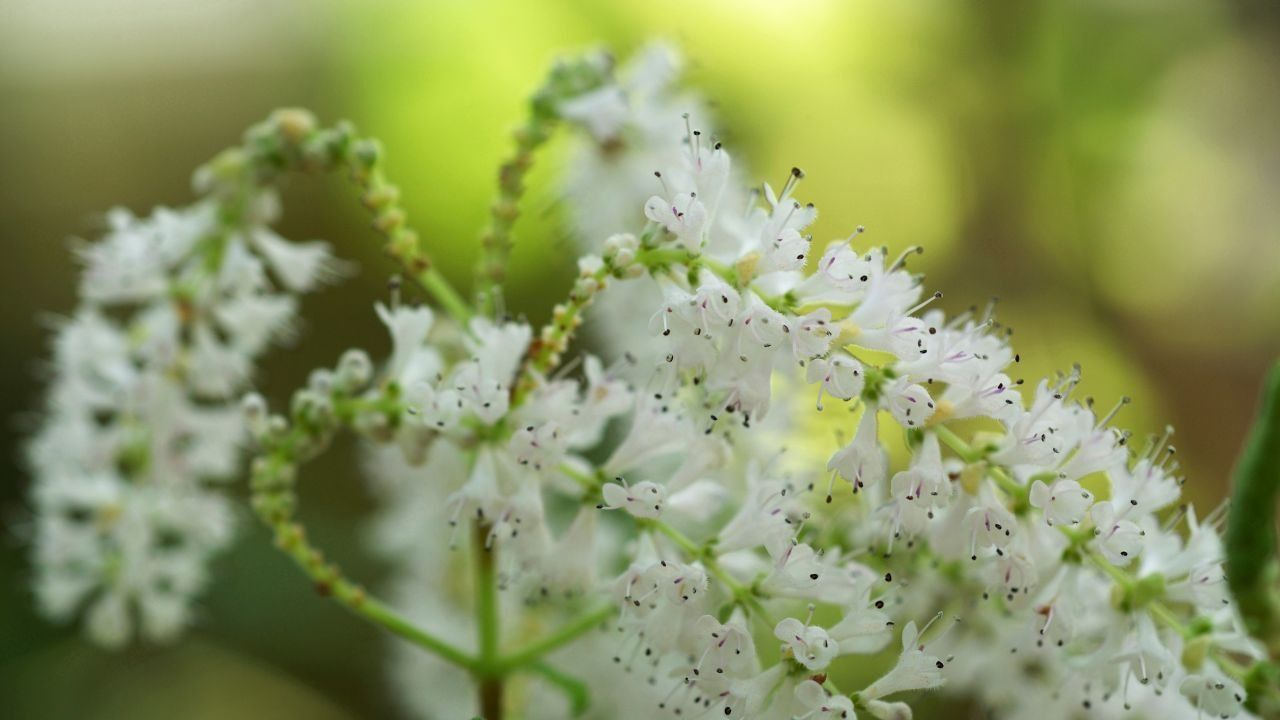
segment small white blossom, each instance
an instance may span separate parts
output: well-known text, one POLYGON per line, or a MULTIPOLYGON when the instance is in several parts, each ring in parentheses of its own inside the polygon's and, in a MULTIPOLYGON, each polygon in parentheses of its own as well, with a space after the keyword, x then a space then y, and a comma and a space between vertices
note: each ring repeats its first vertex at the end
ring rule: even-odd
POLYGON ((1032 506, 1042 510, 1046 521, 1049 525, 1070 526, 1078 525, 1086 515, 1093 503, 1093 495, 1073 479, 1059 478, 1050 485, 1041 480, 1034 481, 1030 489, 1029 499, 1032 506))
POLYGON ((655 483, 646 480, 629 486, 624 479, 616 483, 607 483, 601 487, 604 503, 602 507, 609 509, 621 509, 638 518, 657 519, 662 513, 666 497, 664 489, 655 483))
POLYGON ((819 671, 827 667, 840 651, 839 643, 831 639, 825 630, 815 625, 808 625, 795 618, 785 618, 775 626, 774 635, 789 650, 796 661, 810 671, 819 671))
POLYGON ((904 628, 902 634, 902 650, 894 666, 890 671, 859 693, 861 697, 873 700, 908 690, 926 690, 941 686, 945 682, 942 673, 945 663, 937 657, 925 652, 924 645, 919 643, 919 632, 915 622, 909 622, 904 628))

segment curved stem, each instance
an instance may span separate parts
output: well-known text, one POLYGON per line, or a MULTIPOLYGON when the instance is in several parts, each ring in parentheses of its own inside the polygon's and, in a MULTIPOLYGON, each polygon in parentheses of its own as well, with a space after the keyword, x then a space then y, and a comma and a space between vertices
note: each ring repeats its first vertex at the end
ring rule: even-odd
POLYGON ((571 714, 576 717, 584 713, 589 706, 590 696, 588 687, 582 682, 544 662, 539 661, 527 666, 530 671, 540 675, 559 688, 569 697, 571 706, 571 714))
POLYGON ((404 639, 462 668, 470 670, 476 666, 476 660, 464 651, 416 626, 377 599, 369 596, 365 589, 342 576, 336 565, 325 562, 321 552, 305 541, 304 530, 294 522, 275 525, 276 542, 314 582, 317 593, 333 599, 350 611, 404 639))
POLYGON ((496 305, 496 290, 504 280, 512 243, 511 232, 519 213, 519 202, 524 193, 524 180, 532 165, 535 152, 548 141, 560 119, 560 106, 565 101, 595 89, 609 80, 611 68, 597 57, 585 56, 557 62, 529 102, 529 111, 525 123, 513 133, 516 144, 514 152, 500 167, 498 173, 498 194, 490 209, 490 223, 482 236, 482 250, 475 269, 476 294, 479 311, 485 315, 492 315, 496 305))
POLYGON ((478 666, 477 659, 450 643, 418 627, 377 599, 370 596, 364 588, 345 577, 337 565, 328 561, 320 550, 308 542, 304 528, 294 518, 297 501, 295 486, 297 469, 304 458, 315 454, 326 445, 339 423, 361 410, 378 411, 388 405, 382 398, 360 399, 334 392, 331 414, 313 415, 298 410, 294 423, 262 438, 263 452, 254 462, 251 481, 252 503, 255 512, 272 531, 277 544, 312 581, 317 592, 322 596, 332 598, 357 615, 405 639, 455 665, 474 672, 478 666))
POLYGON ((398 260, 414 280, 464 327, 472 314, 469 306, 433 265, 416 232, 406 225, 407 215, 400 204, 398 188, 386 181, 381 168, 382 152, 380 145, 372 139, 358 137, 352 125, 343 121, 330 128, 319 128, 314 117, 304 110, 287 109, 277 111, 267 120, 249 129, 243 145, 224 151, 197 172, 197 178, 214 197, 237 198, 248 188, 261 188, 280 184, 290 175, 346 171, 352 183, 361 190, 361 202, 372 216, 372 227, 386 238, 386 251, 398 260))

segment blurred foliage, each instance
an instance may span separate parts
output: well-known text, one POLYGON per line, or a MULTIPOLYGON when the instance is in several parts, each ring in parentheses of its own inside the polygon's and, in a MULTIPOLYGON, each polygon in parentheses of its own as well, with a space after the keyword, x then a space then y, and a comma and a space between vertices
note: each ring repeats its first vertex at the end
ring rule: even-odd
MULTIPOLYGON (((0 13, 0 262, 3 417, 17 417, 37 406, 47 315, 73 306, 75 269, 64 238, 93 235, 104 210, 117 203, 139 210, 187 201, 189 171, 278 105, 307 105, 328 121, 344 116, 386 143, 393 180, 405 187, 408 209, 446 273, 466 284, 497 166, 528 94, 558 52, 604 44, 622 57, 654 36, 675 40, 690 57, 689 80, 714 101, 721 135, 761 178, 778 178, 795 164, 809 173, 801 193, 822 208, 816 236, 833 239, 864 223, 870 242, 929 249, 917 262, 952 311, 1000 295, 1000 318, 1013 327, 1028 381, 1079 360, 1085 367, 1084 391, 1108 406, 1123 394, 1135 397, 1120 422, 1146 433, 1173 421, 1192 497, 1212 505, 1222 494, 1264 370, 1280 348, 1280 65, 1280 12, 1275 4, 1169 1, 976 3, 810 0, 627 1, 219 2, 7 0, 0 13)), ((24 478, 17 464, 20 421, 7 434, 0 512, 7 529, 0 558, 0 691, 9 718, 392 716, 398 711, 382 679, 380 637, 313 597, 248 520, 243 542, 223 563, 197 636, 183 645, 108 656, 33 617, 24 583, 24 478)), ((286 197, 285 236, 328 238, 365 268, 353 282, 307 302, 316 332, 270 362, 261 379, 275 398, 352 344, 379 352, 387 346, 369 311, 389 270, 353 201, 336 183, 301 182, 286 197)), ((507 304, 541 320, 570 281, 570 255, 559 220, 564 211, 552 180, 564 160, 562 144, 539 162, 518 234, 507 304)), ((320 538, 356 574, 376 581, 379 571, 359 549, 369 505, 349 450, 307 480, 305 513, 320 538)))

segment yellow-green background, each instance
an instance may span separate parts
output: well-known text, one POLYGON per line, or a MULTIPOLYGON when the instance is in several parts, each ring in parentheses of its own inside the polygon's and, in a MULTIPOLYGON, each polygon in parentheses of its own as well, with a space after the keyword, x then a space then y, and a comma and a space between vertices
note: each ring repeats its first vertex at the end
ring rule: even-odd
MULTIPOLYGON (((654 35, 678 42, 690 58, 689 77, 715 104, 721 137, 761 177, 777 180, 794 164, 809 173, 801 193, 822 209, 816 235, 830 239, 864 223, 872 242, 929 249, 917 263, 954 311, 997 294, 1030 378, 1080 360, 1085 366, 1084 391, 1106 406, 1125 393, 1136 399, 1121 421, 1144 434, 1173 422, 1192 497, 1213 506, 1223 494, 1262 371, 1280 350, 1280 10, 1274 3, 1143 0, 1044 2, 741 0, 334 2, 0 0, 0 415, 6 423, 0 508, 0 716, 26 718, 394 717, 398 712, 383 682, 378 634, 316 599, 245 516, 245 538, 216 568, 221 579, 203 604, 199 626, 182 645, 108 655, 33 617, 25 584, 26 478, 17 463, 18 439, 38 404, 46 320, 76 302, 68 238, 92 236, 104 209, 120 203, 135 210, 189 200, 189 171, 279 105, 307 105, 326 121, 345 117, 386 142, 390 171, 441 267, 464 286, 506 134, 548 62, 560 52, 602 43, 623 57, 654 35)), ((309 331, 295 349, 272 358, 262 379, 275 398, 351 344, 381 352, 386 344, 369 311, 389 270, 356 205, 338 182, 307 182, 290 189, 282 229, 290 238, 326 237, 364 268, 355 280, 308 301, 309 331)), ((568 285, 571 259, 556 220, 564 211, 549 180, 560 160, 556 147, 536 174, 514 259, 509 305, 539 320, 568 285)), ((333 555, 360 576, 376 581, 380 570, 361 549, 358 534, 371 506, 347 451, 305 483, 305 514, 333 555)))

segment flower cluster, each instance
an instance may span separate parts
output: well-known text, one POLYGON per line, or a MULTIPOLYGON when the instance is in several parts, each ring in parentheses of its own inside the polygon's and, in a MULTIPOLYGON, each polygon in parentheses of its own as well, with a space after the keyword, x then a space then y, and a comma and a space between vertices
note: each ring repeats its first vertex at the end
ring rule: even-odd
POLYGON ((1180 502, 1181 481, 1166 434, 1135 454, 1113 418, 1076 399, 1079 369, 1024 387, 1015 350, 990 309, 947 317, 902 256, 862 244, 863 228, 824 246, 814 244, 815 207, 797 198, 805 173, 793 167, 780 186, 743 187, 724 146, 677 109, 699 105, 673 90, 673 56, 659 48, 618 76, 602 58, 557 66, 503 170, 472 309, 433 271, 395 204, 396 190, 371 171, 377 149, 289 114, 279 117, 254 170, 274 174, 291 157, 303 168, 349 161, 393 253, 448 314, 394 298, 374 309, 391 337, 392 354, 378 365, 361 349, 312 374, 285 414, 272 414, 259 394, 230 407, 269 341, 289 334, 297 294, 331 276, 335 267, 323 245, 285 243, 265 229, 269 194, 229 195, 142 221, 121 217, 109 237, 85 251, 84 308, 60 331, 48 422, 31 449, 37 471, 39 594, 50 613, 65 616, 92 599, 88 626, 103 643, 127 640, 135 613, 146 635, 166 638, 182 625, 208 556, 228 540, 230 511, 209 483, 234 474, 246 433, 259 447, 251 472, 254 510, 319 591, 405 640, 393 673, 426 714, 502 716, 504 683, 542 679, 528 688, 531 714, 564 715, 554 688, 600 717, 715 716, 746 718, 911 718, 910 694, 933 690, 964 694, 1005 717, 1072 717, 1084 707, 1110 715, 1244 715, 1246 663, 1262 657, 1226 591, 1216 513, 1202 519, 1180 502), (567 296, 543 328, 492 313, 529 155, 556 122, 584 128, 592 140, 569 185, 592 190, 574 224, 596 234, 567 296), (390 589, 401 616, 327 561, 296 518, 298 473, 344 429, 367 440, 369 480, 386 507, 373 529, 374 544, 397 570, 390 589), (819 458, 784 453, 811 413, 840 414, 844 439, 819 458), (588 313, 605 320, 603 359, 584 353, 566 362, 571 342, 588 313), (901 439, 907 459, 893 462, 886 446, 901 439), (469 676, 480 689, 477 699, 458 691, 469 676))
POLYGON ((137 631, 151 639, 169 639, 189 622, 191 600, 207 582, 206 563, 232 539, 234 511, 219 487, 237 476, 246 435, 237 400, 252 377, 254 364, 273 342, 289 338, 294 330, 299 296, 333 277, 339 268, 323 243, 290 243, 268 227, 278 212, 273 194, 258 191, 230 203, 211 198, 177 210, 161 208, 141 219, 120 208, 109 213, 106 236, 78 250, 83 266, 79 307, 56 327, 46 416, 28 451, 34 474, 36 592, 42 611, 61 620, 85 610, 89 635, 105 645, 121 645, 137 631))

